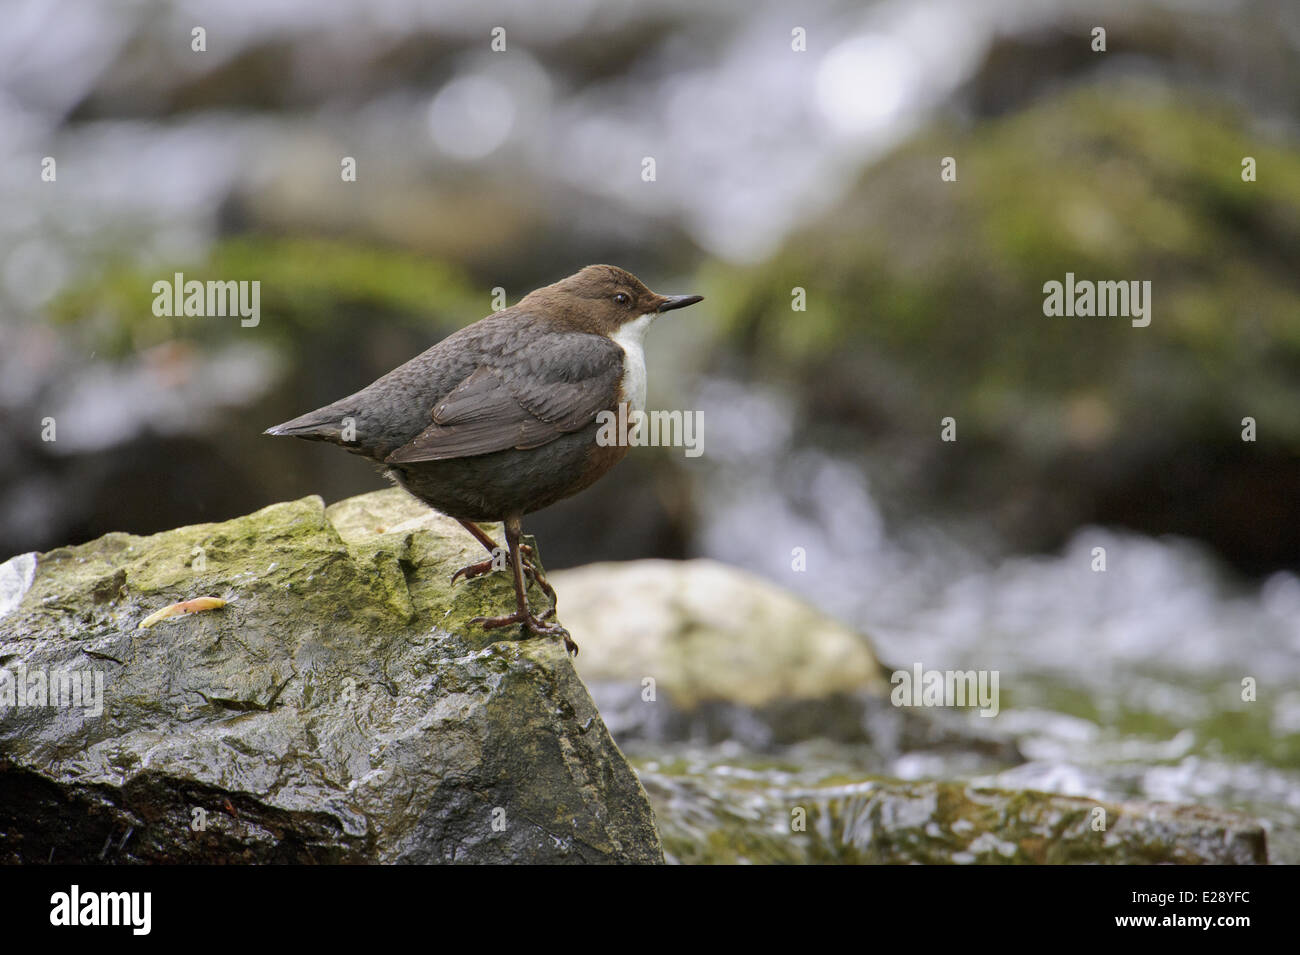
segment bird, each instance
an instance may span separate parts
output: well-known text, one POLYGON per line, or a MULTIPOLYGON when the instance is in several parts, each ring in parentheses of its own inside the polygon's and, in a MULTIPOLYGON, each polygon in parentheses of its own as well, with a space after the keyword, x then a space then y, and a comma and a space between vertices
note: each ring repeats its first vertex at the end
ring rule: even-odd
MULTIPOLYGON (((355 393, 266 430, 265 434, 329 442, 382 465, 390 479, 424 504, 456 520, 495 557, 502 551, 479 523, 503 523, 515 594, 515 612, 472 620, 487 631, 518 625, 526 636, 559 638, 571 655, 578 646, 555 618, 557 595, 522 539, 522 517, 580 492, 598 480, 627 454, 627 442, 598 441, 600 415, 645 411, 646 369, 643 342, 647 329, 661 314, 701 302, 701 295, 660 295, 623 268, 597 263, 526 295, 516 304, 467 325, 355 393), (528 580, 536 582, 551 604, 540 616, 533 613, 526 594, 528 580)), ((451 580, 476 578, 494 569, 491 558, 458 569, 451 580)))

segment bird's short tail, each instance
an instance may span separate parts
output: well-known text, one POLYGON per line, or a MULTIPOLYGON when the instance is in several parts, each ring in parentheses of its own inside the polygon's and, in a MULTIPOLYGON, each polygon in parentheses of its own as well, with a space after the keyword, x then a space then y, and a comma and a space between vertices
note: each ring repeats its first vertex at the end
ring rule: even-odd
POLYGON ((311 440, 319 440, 342 444, 342 431, 345 425, 345 417, 331 408, 321 408, 267 429, 262 433, 275 436, 291 436, 311 440))

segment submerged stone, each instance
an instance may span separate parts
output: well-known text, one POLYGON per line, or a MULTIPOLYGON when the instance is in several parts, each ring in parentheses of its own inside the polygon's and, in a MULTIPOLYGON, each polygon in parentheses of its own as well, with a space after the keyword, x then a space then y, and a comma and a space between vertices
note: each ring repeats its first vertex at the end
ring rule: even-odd
POLYGON ((1008 791, 949 781, 906 782, 886 779, 831 780, 811 785, 773 770, 750 770, 734 765, 666 767, 644 762, 639 770, 655 809, 668 860, 677 863, 990 864, 1266 864, 1265 832, 1258 822, 1237 813, 1194 806, 1133 801, 1114 802, 1031 791, 1008 791))

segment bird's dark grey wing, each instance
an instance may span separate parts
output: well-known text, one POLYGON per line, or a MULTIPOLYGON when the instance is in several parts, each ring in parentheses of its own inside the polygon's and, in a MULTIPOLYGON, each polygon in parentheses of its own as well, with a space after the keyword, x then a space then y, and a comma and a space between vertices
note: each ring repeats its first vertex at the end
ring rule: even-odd
POLYGON ((416 437, 387 456, 384 463, 401 464, 474 456, 512 448, 523 449, 539 447, 591 423, 599 411, 616 407, 623 368, 623 350, 606 336, 574 332, 547 334, 525 348, 496 356, 479 366, 432 409, 432 423, 416 437))

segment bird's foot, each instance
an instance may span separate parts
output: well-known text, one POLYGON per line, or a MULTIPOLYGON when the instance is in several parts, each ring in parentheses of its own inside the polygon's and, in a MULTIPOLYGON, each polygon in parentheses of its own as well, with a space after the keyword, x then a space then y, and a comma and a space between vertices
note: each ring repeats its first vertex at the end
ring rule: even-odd
POLYGON ((563 639, 567 653, 577 656, 578 646, 572 639, 568 631, 557 623, 549 625, 542 622, 555 611, 553 607, 538 617, 526 609, 508 615, 496 617, 478 617, 471 620, 471 624, 480 624, 486 631, 514 625, 522 625, 532 636, 559 637, 563 639))
POLYGON ((491 558, 483 561, 469 564, 458 569, 451 577, 451 583, 455 584, 459 578, 463 576, 466 580, 470 580, 486 574, 492 571, 494 562, 491 558))
MULTIPOLYGON (((558 603, 558 595, 552 586, 537 568, 531 568, 531 578, 542 590, 550 602, 550 607, 540 615, 539 619, 544 620, 555 615, 558 603)), ((576 654, 576 644, 572 650, 576 654)), ((529 575, 530 571, 526 569, 525 573, 529 575)))
MULTIPOLYGON (((550 607, 537 619, 544 620, 554 615, 557 609, 558 597, 553 587, 532 561, 528 559, 532 549, 525 546, 520 549, 523 557, 523 571, 526 577, 540 587, 550 602, 550 607)), ((463 576, 467 581, 487 574, 498 568, 494 559, 488 559, 483 561, 467 565, 459 569, 452 575, 451 582, 453 585, 463 576)))
MULTIPOLYGON (((504 561, 505 552, 501 551, 492 557, 479 562, 469 564, 457 570, 450 579, 453 584, 462 576, 467 580, 474 579, 496 570, 508 571, 508 562, 504 561)), ((523 568, 530 578, 538 583, 549 596, 554 595, 550 586, 535 565, 533 548, 527 545, 521 545, 520 549, 523 568)))

